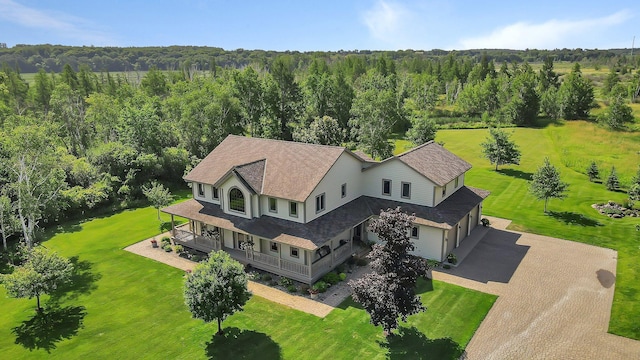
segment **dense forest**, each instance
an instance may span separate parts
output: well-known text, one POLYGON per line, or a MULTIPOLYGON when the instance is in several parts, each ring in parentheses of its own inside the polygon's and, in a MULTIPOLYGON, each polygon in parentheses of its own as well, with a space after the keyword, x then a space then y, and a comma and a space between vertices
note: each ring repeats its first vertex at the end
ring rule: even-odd
POLYGON ((283 52, 239 49, 229 50, 213 47, 181 46, 157 47, 102 47, 86 46, 80 47, 44 44, 40 45, 23 45, 19 44, 10 48, 0 48, 0 64, 6 64, 24 73, 34 73, 41 69, 50 72, 61 72, 65 64, 70 64, 75 70, 81 65, 87 65, 90 71, 99 72, 146 71, 153 67, 163 70, 175 70, 184 66, 193 67, 200 70, 210 70, 213 66, 241 68, 250 64, 257 64, 265 68, 281 55, 290 55, 296 68, 305 68, 316 58, 321 58, 330 63, 340 61, 347 57, 358 57, 370 64, 382 55, 398 64, 399 68, 411 71, 419 70, 424 60, 441 60, 451 54, 459 58, 479 59, 483 55, 496 63, 520 63, 524 62, 535 63, 541 62, 548 57, 552 57, 555 61, 580 62, 584 65, 612 66, 638 68, 640 64, 640 56, 631 60, 633 49, 615 49, 603 50, 593 49, 517 50, 495 49, 447 51, 443 50, 420 51, 416 50, 386 51, 359 50, 330 52, 305 52, 289 51, 283 52))
MULTIPOLYGON (((182 176, 230 133, 360 148, 377 159, 392 155, 395 137, 405 137, 417 145, 434 138, 438 128, 456 125, 471 127, 536 125, 540 119, 588 119, 597 103, 594 83, 583 74, 579 62, 563 77, 554 70, 554 58, 538 51, 428 52, 277 53, 188 47, 164 48, 74 48, 44 45, 0 49, 0 57, 4 62, 0 75, 0 237, 11 237, 36 238, 38 225, 60 221, 107 205, 130 206, 143 198, 142 189, 153 181, 183 186, 182 176), (111 73, 129 66, 147 70, 138 82, 121 73, 111 73), (26 82, 20 71, 38 70, 32 81, 26 82), (541 59, 541 66, 537 71, 523 59, 541 59), (105 65, 105 59, 119 59, 118 66, 105 65), (26 64, 39 64, 34 68, 22 67, 26 64), (46 64, 53 58, 55 66, 46 64)), ((629 103, 639 101, 640 77, 639 67, 622 54, 611 51, 567 51, 565 55, 582 60, 593 52, 593 59, 615 61, 597 93, 607 107, 595 120, 613 129, 636 126, 629 103)), ((552 54, 556 59, 563 51, 552 54)))

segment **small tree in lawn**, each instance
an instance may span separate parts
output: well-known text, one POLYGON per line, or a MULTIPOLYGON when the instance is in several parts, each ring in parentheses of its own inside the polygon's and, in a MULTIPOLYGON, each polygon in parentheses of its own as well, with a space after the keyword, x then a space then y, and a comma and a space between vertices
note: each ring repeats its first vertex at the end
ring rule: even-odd
POLYGON ((629 189, 628 194, 630 206, 632 206, 638 201, 640 201, 640 184, 634 183, 633 183, 629 189))
POLYGON ((398 328, 398 317, 403 321, 410 315, 426 310, 419 298, 415 293, 416 283, 419 276, 426 276, 428 268, 427 262, 409 254, 415 247, 409 236, 415 218, 405 213, 398 208, 380 212, 380 217, 372 222, 369 227, 372 232, 376 233, 383 244, 375 244, 369 255, 373 272, 349 283, 353 291, 353 299, 362 305, 369 314, 373 325, 382 325, 385 335, 390 335, 392 330, 398 328))
POLYGON ((534 174, 530 183, 530 192, 539 200, 544 200, 544 212, 547 213, 547 203, 550 198, 564 198, 568 186, 569 185, 561 181, 559 171, 550 163, 548 158, 545 158, 544 163, 534 174))
POLYGON ((521 154, 516 144, 510 140, 510 134, 509 134, 498 128, 489 128, 490 134, 482 144, 483 151, 485 158, 489 159, 491 164, 495 164, 495 170, 497 171, 499 165, 512 164, 519 164, 521 154))
POLYGON ((618 190, 619 186, 619 180, 616 173, 615 168, 616 167, 612 167, 611 171, 607 179, 606 184, 607 189, 611 191, 615 191, 618 190))
POLYGON ((221 323, 225 318, 242 309, 252 295, 247 289, 248 278, 241 264, 230 257, 228 253, 221 251, 211 252, 209 260, 196 266, 193 272, 187 276, 184 286, 185 301, 194 318, 198 318, 208 322, 218 320, 218 336, 223 334, 221 323))
POLYGON ((15 298, 31 298, 36 297, 37 301, 37 310, 41 312, 40 296, 44 294, 49 294, 68 281, 72 275, 73 267, 69 260, 41 246, 37 246, 28 251, 26 260, 23 265, 17 267, 12 274, 5 275, 1 275, 1 280, 5 287, 8 295, 15 298))
POLYGON ((589 176, 589 180, 592 181, 593 181, 600 178, 600 175, 598 167, 595 161, 592 161, 590 165, 587 169, 587 175, 589 176))
POLYGON ((157 214, 159 222, 161 220, 160 215, 160 208, 168 206, 173 201, 173 197, 169 190, 162 185, 154 181, 150 187, 143 186, 143 193, 151 203, 153 207, 157 209, 157 214))

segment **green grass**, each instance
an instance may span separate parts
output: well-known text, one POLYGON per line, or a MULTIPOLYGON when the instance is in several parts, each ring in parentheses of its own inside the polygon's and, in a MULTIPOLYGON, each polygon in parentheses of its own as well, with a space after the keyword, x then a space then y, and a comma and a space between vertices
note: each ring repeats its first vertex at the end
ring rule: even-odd
POLYGON ((4 359, 59 358, 63 359, 124 358, 146 359, 243 358, 276 359, 322 359, 385 358, 387 353, 399 355, 417 353, 438 354, 437 358, 457 358, 468 342, 495 300, 494 296, 439 282, 421 282, 419 289, 428 311, 411 317, 401 330, 402 334, 387 344, 380 329, 370 325, 368 315, 348 300, 323 320, 255 296, 249 301, 244 312, 233 315, 223 323, 228 335, 224 338, 213 337, 217 327, 191 318, 182 296, 183 271, 124 251, 123 247, 159 233, 155 209, 149 207, 125 211, 84 222, 69 223, 59 227, 44 245, 68 257, 72 257, 79 271, 75 274, 73 286, 44 301, 50 309, 45 320, 34 315, 35 300, 8 298, 0 285, 0 348, 4 359))
POLYGON ((502 166, 499 172, 495 172, 487 160, 482 158, 480 143, 487 137, 487 130, 442 130, 438 132, 436 141, 444 141, 446 147, 472 164, 473 168, 467 173, 465 184, 491 190, 491 195, 484 201, 484 213, 513 220, 512 229, 557 237, 618 250, 617 278, 609 331, 615 334, 636 339, 640 339, 640 284, 640 233, 634 228, 640 221, 636 218, 612 219, 600 215, 590 206, 594 203, 612 200, 622 203, 626 198, 626 193, 607 191, 603 184, 589 182, 586 172, 587 165, 593 160, 597 161, 604 179, 614 165, 623 185, 628 186, 640 163, 640 133, 610 132, 585 121, 572 121, 539 129, 521 128, 513 129, 513 138, 523 152, 520 166, 502 166), (560 170, 562 179, 570 184, 567 198, 563 200, 552 199, 549 203, 550 214, 543 214, 543 203, 534 199, 528 192, 528 179, 542 163, 545 156, 560 170))

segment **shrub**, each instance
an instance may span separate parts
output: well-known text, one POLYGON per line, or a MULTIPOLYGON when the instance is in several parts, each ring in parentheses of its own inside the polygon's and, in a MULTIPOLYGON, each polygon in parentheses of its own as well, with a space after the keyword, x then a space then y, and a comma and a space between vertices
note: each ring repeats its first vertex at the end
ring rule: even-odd
POLYGON ((165 245, 163 246, 163 250, 165 250, 167 252, 171 252, 172 250, 172 248, 170 244, 165 245))
POLYGON ((456 264, 457 262, 457 256, 453 253, 449 253, 447 257, 447 261, 452 264, 456 264))
POLYGON ((292 285, 293 285, 293 281, 290 279, 285 277, 281 277, 279 281, 279 285, 283 286, 283 287, 287 288, 292 285))
POLYGON ((287 289, 290 293, 293 293, 297 292, 297 287, 294 285, 289 285, 286 287, 287 289))
POLYGON ((199 262, 203 259, 202 258, 200 255, 196 254, 191 257, 192 262, 193 261, 195 262, 199 262))
POLYGON ((272 276, 269 274, 265 274, 267 273, 263 274, 262 273, 261 280, 267 282, 272 280, 272 276))
POLYGON ((448 264, 444 264, 443 267, 445 269, 449 269, 452 267, 448 264))
POLYGON ((356 258, 356 265, 359 266, 365 266, 369 263, 368 262, 366 258, 365 258, 360 257, 356 258))
POLYGON ((178 254, 182 254, 184 251, 184 249, 182 245, 175 245, 173 250, 178 254))
POLYGON ((171 245, 171 243, 170 238, 165 236, 161 240, 161 245, 163 249, 167 245, 171 245))
POLYGON ((338 274, 334 272, 328 272, 330 273, 325 274, 322 279, 325 282, 331 285, 338 284, 336 283, 340 282, 340 278, 338 274))
POLYGON ((326 292, 326 291, 328 287, 327 283, 326 283, 323 281, 318 281, 312 286, 312 290, 322 293, 326 292))
POLYGON ((345 267, 342 263, 341 265, 337 266, 335 271, 338 273, 341 273, 345 272, 345 267))
POLYGON ((344 281, 345 280, 347 276, 346 273, 342 272, 339 275, 340 281, 344 281))
POLYGON ((490 223, 489 219, 485 218, 482 218, 481 220, 481 224, 485 227, 489 226, 490 224, 490 223))
POLYGON ((351 265, 355 265, 356 263, 356 257, 352 256, 347 260, 347 264, 351 265))

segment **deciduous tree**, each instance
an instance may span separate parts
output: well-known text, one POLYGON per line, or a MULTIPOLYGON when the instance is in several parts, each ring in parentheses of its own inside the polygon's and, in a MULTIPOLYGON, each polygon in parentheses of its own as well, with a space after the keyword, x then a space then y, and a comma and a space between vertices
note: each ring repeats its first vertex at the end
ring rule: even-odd
POLYGON ((485 158, 489 159, 491 164, 495 164, 495 170, 497 171, 499 165, 512 164, 519 164, 521 154, 516 143, 510 140, 510 134, 498 128, 489 128, 489 135, 481 145, 485 158))
POLYGON ((353 280, 348 283, 353 288, 353 299, 362 305, 369 314, 373 325, 381 325, 386 335, 390 335, 392 330, 398 328, 398 318, 405 322, 408 316, 426 310, 419 297, 415 292, 418 276, 427 276, 428 266, 425 260, 409 255, 416 247, 410 239, 410 232, 413 226, 414 217, 405 213, 399 208, 381 211, 380 217, 370 223, 369 230, 377 235, 382 244, 375 244, 372 251, 368 256, 371 260, 372 273, 367 274, 358 280, 353 280))
POLYGON ((539 200, 544 200, 544 212, 547 213, 547 203, 550 198, 556 198, 560 199, 566 197, 566 192, 568 184, 561 181, 560 174, 556 168, 550 163, 548 158, 545 158, 544 163, 533 175, 530 184, 530 192, 539 200))
POLYGON ((185 303, 191 312, 193 317, 209 322, 217 320, 218 324, 218 335, 223 334, 221 323, 225 318, 242 309, 252 294, 247 290, 248 278, 241 264, 231 258, 229 254, 223 251, 216 251, 211 253, 207 261, 196 266, 192 273, 187 276, 184 286, 185 303))
POLYGON ((68 259, 61 257, 56 253, 41 246, 37 246, 28 251, 26 260, 24 264, 16 268, 13 273, 6 275, 0 275, 0 278, 6 289, 9 296, 17 298, 31 298, 36 297, 37 301, 37 310, 41 311, 40 300, 40 296, 44 294, 49 294, 54 291, 60 286, 70 280, 73 270, 73 266, 68 259))
POLYGON ((590 80, 583 77, 581 72, 579 63, 576 63, 570 74, 566 78, 560 87, 558 96, 560 111, 564 119, 584 119, 588 118, 590 110, 595 106, 594 103, 595 98, 593 86, 590 80))
POLYGON ((170 191, 165 187, 161 184, 154 181, 150 186, 143 186, 143 193, 148 200, 157 211, 158 220, 161 220, 160 215, 160 208, 168 206, 173 201, 173 197, 170 191))

